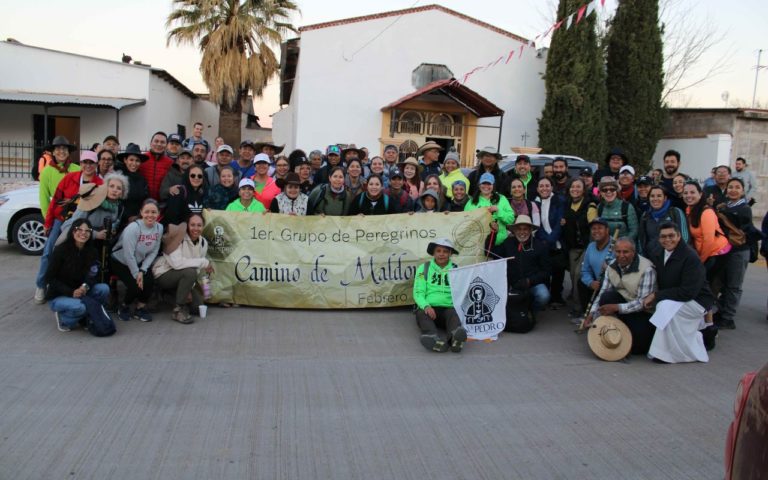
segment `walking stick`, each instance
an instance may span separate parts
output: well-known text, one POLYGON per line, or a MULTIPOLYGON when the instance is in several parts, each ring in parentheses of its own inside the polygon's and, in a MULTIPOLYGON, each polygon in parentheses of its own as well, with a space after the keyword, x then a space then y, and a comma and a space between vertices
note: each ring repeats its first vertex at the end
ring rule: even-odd
POLYGON ((485 261, 488 261, 490 257, 492 245, 494 244, 497 231, 492 231, 489 238, 489 242, 486 249, 486 257, 485 261))
MULTIPOLYGON (((591 310, 593 305, 600 290, 606 274, 607 268, 607 263, 603 269, 602 269, 600 277, 598 281, 600 285, 596 290, 594 290, 585 312, 584 311, 584 316, 580 323, 578 328, 574 332, 578 334, 586 331, 589 327, 585 326, 586 319, 588 315, 591 310)), ((613 251, 614 245, 618 237, 619 232, 619 228, 616 228, 612 239, 609 244, 609 249, 606 255, 607 257, 613 251)))

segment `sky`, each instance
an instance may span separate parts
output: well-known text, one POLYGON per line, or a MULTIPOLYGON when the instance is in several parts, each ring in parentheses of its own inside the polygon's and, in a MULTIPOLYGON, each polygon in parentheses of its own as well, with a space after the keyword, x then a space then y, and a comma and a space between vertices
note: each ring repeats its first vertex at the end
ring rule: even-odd
MULTIPOLYGON (((13 2, 13 9, 6 8, 0 20, 0 39, 13 38, 26 44, 119 61, 124 53, 137 60, 166 70, 192 90, 199 93, 207 91, 199 72, 200 56, 196 48, 189 46, 166 45, 165 20, 173 5, 170 0, 135 0, 128 2, 109 0, 36 0, 24 2, 13 2)), ((678 31, 692 25, 703 25, 718 41, 691 71, 688 81, 700 80, 713 65, 718 67, 719 73, 700 84, 670 98, 671 106, 700 107, 750 106, 755 82, 755 67, 759 49, 764 49, 761 64, 768 66, 768 3, 764 0, 662 0, 669 23, 668 27, 678 31), (723 100, 724 92, 728 92, 728 103, 723 100)), ((436 3, 525 37, 532 38, 548 29, 554 18, 555 0, 439 0, 296 0, 302 12, 294 21, 296 27, 328 21, 436 3)), ((277 78, 273 78, 255 109, 263 126, 271 126, 270 115, 279 109, 277 78)), ((768 68, 762 68, 757 86, 757 101, 764 108, 768 108, 768 68)), ((616 6, 617 0, 607 0, 603 15, 608 15, 616 6)), ((370 39, 360 39, 361 46, 370 39)))

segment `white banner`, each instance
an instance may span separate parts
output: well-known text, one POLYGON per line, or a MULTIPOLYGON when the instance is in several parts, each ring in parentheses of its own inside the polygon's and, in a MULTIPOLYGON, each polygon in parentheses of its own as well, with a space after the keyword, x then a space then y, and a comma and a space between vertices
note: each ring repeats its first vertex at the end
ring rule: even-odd
POLYGON ((503 332, 506 322, 507 281, 506 272, 506 259, 502 259, 468 266, 451 269, 449 273, 453 303, 469 338, 477 340, 495 340, 499 333, 503 332))

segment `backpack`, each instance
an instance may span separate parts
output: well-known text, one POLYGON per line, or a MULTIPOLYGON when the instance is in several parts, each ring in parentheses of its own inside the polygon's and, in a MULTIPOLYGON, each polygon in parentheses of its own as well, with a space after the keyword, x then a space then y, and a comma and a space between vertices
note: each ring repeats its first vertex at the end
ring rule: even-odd
POLYGON ((87 296, 84 296, 79 299, 85 304, 86 310, 86 328, 93 336, 100 337, 104 337, 113 335, 117 331, 114 322, 110 316, 106 311, 103 305, 96 300, 87 296))
MULTIPOLYGON (((626 201, 622 200, 621 207, 621 219, 624 224, 626 229, 629 230, 628 217, 628 213, 630 204, 626 201)), ((602 217, 603 210, 604 204, 600 203, 597 210, 598 217, 602 217)))
POLYGON ((504 332, 521 333, 527 333, 535 327, 536 320, 530 312, 530 303, 529 296, 527 291, 518 291, 514 289, 510 289, 508 295, 506 307, 506 322, 504 332))
POLYGON ((740 247, 747 243, 747 238, 744 231, 734 225, 728 217, 723 213, 719 211, 715 211, 721 228, 724 232, 730 244, 735 247, 740 247))

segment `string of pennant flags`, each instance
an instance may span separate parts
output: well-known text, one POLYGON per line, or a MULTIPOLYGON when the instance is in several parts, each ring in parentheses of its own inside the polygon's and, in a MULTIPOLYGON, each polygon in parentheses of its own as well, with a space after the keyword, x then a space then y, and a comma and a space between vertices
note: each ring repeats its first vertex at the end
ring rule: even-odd
POLYGON ((523 43, 518 48, 514 48, 486 64, 475 67, 458 78, 454 79, 453 84, 466 84, 469 79, 477 73, 486 71, 496 66, 500 63, 508 64, 514 58, 521 58, 525 49, 536 49, 536 43, 542 41, 560 28, 564 27, 569 30, 573 25, 579 24, 582 20, 590 15, 599 7, 604 8, 606 0, 593 0, 583 5, 569 15, 554 23, 544 32, 539 34, 531 40, 523 43))

